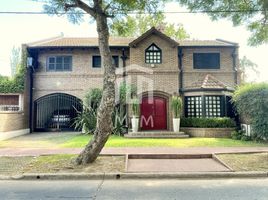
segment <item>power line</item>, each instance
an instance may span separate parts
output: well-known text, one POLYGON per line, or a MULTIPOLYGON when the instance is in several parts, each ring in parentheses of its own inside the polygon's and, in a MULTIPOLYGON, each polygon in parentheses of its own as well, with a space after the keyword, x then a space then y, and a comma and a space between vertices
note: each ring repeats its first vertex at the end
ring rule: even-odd
MULTIPOLYGON (((263 12, 267 10, 263 10, 259 9, 261 10, 207 10, 189 11, 165 11, 161 13, 170 14, 183 14, 200 13, 246 13, 259 12, 263 12)), ((54 13, 49 13, 41 11, 41 12, 23 11, 0 11, 0 14, 20 15, 33 15, 52 14, 56 14, 54 13)), ((128 14, 154 14, 154 12, 138 12, 132 11, 134 12, 129 11, 128 14)), ((71 14, 76 14, 78 13, 71 12, 67 13, 63 12, 56 13, 60 15, 71 14)), ((87 13, 82 12, 78 14, 87 15, 88 15, 88 13, 87 13)), ((123 14, 123 12, 119 12, 115 14, 123 14)), ((156 11, 155 13, 157 13, 156 11)))

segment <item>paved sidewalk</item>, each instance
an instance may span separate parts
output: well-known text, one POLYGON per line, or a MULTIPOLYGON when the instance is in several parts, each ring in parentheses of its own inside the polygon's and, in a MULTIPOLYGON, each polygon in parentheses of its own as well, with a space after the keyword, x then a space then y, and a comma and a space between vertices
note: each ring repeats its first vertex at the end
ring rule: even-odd
MULTIPOLYGON (((152 148, 148 147, 128 147, 126 148, 104 148, 101 153, 102 154, 118 155, 133 154, 206 154, 221 153, 244 152, 257 152, 264 151, 268 152, 268 147, 200 147, 182 148, 160 147, 156 147, 152 148)), ((27 148, 0 148, 0 156, 34 156, 43 155, 64 154, 77 154, 82 151, 83 148, 27 148)))

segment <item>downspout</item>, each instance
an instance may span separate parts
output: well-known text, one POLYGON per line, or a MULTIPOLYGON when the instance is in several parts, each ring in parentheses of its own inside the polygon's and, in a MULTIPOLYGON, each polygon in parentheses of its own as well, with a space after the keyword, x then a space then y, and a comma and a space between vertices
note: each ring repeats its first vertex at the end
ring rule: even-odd
MULTIPOLYGON (((180 47, 178 47, 178 58, 179 64, 178 62, 179 73, 178 77, 179 81, 179 86, 178 93, 182 96, 183 102, 184 102, 185 102, 183 94, 183 71, 182 56, 183 58, 182 48, 180 47)), ((186 114, 185 109, 186 109, 184 103, 183 104, 184 108, 183 110, 184 110, 183 114, 185 117, 185 112, 186 114)))
MULTIPOLYGON (((127 77, 126 70, 126 61, 127 57, 125 53, 125 49, 123 47, 122 51, 122 55, 121 58, 123 62, 123 83, 126 84, 126 75, 127 77)), ((128 133, 128 123, 129 125, 128 120, 128 106, 125 105, 126 120, 125 121, 126 130, 128 133)))
POLYGON ((29 113, 30 111, 29 116, 29 123, 30 133, 34 132, 33 131, 33 67, 31 66, 30 65, 29 70, 30 81, 29 88, 29 113))
POLYGON ((28 55, 32 57, 32 62, 29 66, 27 62, 27 67, 29 71, 29 123, 30 133, 34 132, 33 131, 34 126, 33 123, 33 91, 34 86, 33 82, 33 78, 34 68, 37 68, 38 63, 37 60, 38 56, 36 52, 31 52, 31 54, 28 50, 28 55))
POLYGON ((183 48, 179 47, 178 58, 179 60, 178 67, 180 71, 179 74, 179 78, 178 76, 179 80, 179 93, 183 94, 183 71, 182 58, 183 56, 182 49, 183 48))
POLYGON ((234 78, 234 82, 236 86, 238 84, 237 69, 237 61, 236 63, 237 57, 237 47, 235 47, 234 46, 233 51, 231 55, 233 60, 233 64, 234 78))

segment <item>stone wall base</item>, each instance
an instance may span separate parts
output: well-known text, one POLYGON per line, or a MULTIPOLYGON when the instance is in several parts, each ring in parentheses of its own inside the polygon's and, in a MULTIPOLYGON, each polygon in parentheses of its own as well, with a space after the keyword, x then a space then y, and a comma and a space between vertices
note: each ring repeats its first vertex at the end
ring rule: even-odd
POLYGON ((0 132, 0 141, 6 140, 12 138, 17 137, 23 135, 29 134, 30 133, 30 129, 23 129, 19 130, 6 132, 0 132))
POLYGON ((230 138, 231 136, 231 132, 235 130, 235 128, 197 128, 185 127, 181 127, 181 129, 179 129, 192 137, 199 137, 216 138, 230 138))

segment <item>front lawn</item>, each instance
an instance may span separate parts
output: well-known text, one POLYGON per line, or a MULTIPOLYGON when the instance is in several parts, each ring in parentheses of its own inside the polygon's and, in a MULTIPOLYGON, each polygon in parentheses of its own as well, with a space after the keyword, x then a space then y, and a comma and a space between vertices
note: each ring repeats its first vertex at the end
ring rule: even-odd
POLYGON ((39 156, 35 157, 31 156, 23 157, 25 156, 15 157, 0 157, 0 175, 17 175, 25 173, 116 173, 125 171, 125 156, 99 156, 95 162, 90 164, 77 166, 71 161, 78 155, 63 154, 61 155, 53 155, 39 156))
MULTIPOLYGON (((234 140, 226 138, 200 138, 178 139, 161 139, 141 138, 137 139, 131 138, 126 138, 112 135, 109 139, 105 146, 106 147, 175 147, 179 148, 192 147, 245 147, 268 146, 268 144, 246 141, 234 140)), ((61 144, 60 147, 74 148, 77 147, 84 147, 92 136, 88 135, 77 135, 71 139, 61 144)))
POLYGON ((234 170, 237 171, 268 171, 268 153, 251 153, 247 154, 219 154, 218 156, 220 159, 234 170))

